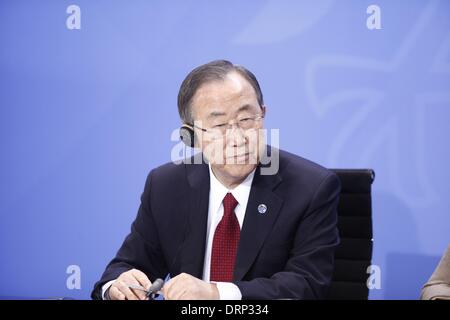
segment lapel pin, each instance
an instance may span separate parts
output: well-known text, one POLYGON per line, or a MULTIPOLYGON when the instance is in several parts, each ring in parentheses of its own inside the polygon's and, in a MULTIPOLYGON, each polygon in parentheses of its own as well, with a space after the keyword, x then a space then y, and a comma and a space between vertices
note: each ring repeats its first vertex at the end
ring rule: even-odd
POLYGON ((258 211, 261 215, 262 214, 266 213, 267 209, 267 206, 265 204, 261 204, 259 205, 258 206, 258 211))

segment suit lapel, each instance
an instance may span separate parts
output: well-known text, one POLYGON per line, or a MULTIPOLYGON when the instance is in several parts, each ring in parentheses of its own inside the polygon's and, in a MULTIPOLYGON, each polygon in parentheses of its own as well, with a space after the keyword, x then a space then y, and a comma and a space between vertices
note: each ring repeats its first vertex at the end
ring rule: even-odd
POLYGON ((186 164, 186 171, 188 182, 190 186, 189 191, 189 213, 184 242, 180 254, 181 272, 185 272, 201 279, 202 277, 205 249, 209 199, 209 194, 210 182, 208 165, 204 164, 186 164))
POLYGON ((250 268, 265 240, 271 230, 278 215, 284 199, 282 199, 272 191, 281 181, 279 174, 271 175, 260 175, 260 166, 258 166, 253 180, 241 233, 233 279, 238 281, 242 279, 250 268), (258 206, 262 204, 268 209, 263 213, 259 213, 258 206))

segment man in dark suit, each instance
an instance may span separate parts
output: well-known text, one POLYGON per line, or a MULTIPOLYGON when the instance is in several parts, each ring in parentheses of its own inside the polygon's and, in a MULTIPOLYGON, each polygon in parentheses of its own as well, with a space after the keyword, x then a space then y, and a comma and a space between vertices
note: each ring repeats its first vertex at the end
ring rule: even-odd
POLYGON ((91 296, 96 299, 145 299, 144 293, 132 286, 148 288, 155 279, 171 276, 162 289, 165 299, 324 299, 332 277, 334 252, 339 242, 336 210, 340 189, 339 179, 332 172, 301 157, 265 145, 261 132, 266 111, 260 87, 254 75, 246 69, 221 59, 201 66, 193 70, 182 83, 178 98, 178 108, 183 124, 180 134, 186 144, 199 148, 206 161, 196 164, 193 158, 181 164, 169 163, 151 171, 146 182, 138 214, 129 234, 115 257, 107 267, 100 281, 95 286, 91 296))

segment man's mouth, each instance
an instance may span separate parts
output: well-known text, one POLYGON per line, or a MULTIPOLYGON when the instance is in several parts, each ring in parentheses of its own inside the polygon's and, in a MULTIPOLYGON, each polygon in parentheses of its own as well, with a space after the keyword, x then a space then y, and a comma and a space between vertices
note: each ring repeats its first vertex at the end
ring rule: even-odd
POLYGON ((233 155, 227 158, 239 158, 246 157, 250 154, 249 153, 245 153, 243 154, 237 155, 233 155))
POLYGON ((226 162, 230 164, 234 163, 235 164, 246 164, 249 162, 250 158, 250 153, 242 153, 244 154, 234 155, 227 158, 226 162))

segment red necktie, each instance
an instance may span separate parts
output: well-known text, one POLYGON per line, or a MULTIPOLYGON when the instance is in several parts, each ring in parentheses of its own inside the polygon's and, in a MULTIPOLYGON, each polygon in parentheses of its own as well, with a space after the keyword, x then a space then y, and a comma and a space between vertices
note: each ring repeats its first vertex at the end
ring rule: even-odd
POLYGON ((220 222, 217 226, 214 235, 212 247, 210 277, 210 281, 223 282, 231 282, 233 278, 233 274, 240 235, 240 227, 236 216, 234 210, 238 203, 231 193, 227 193, 223 200, 224 213, 220 222))

